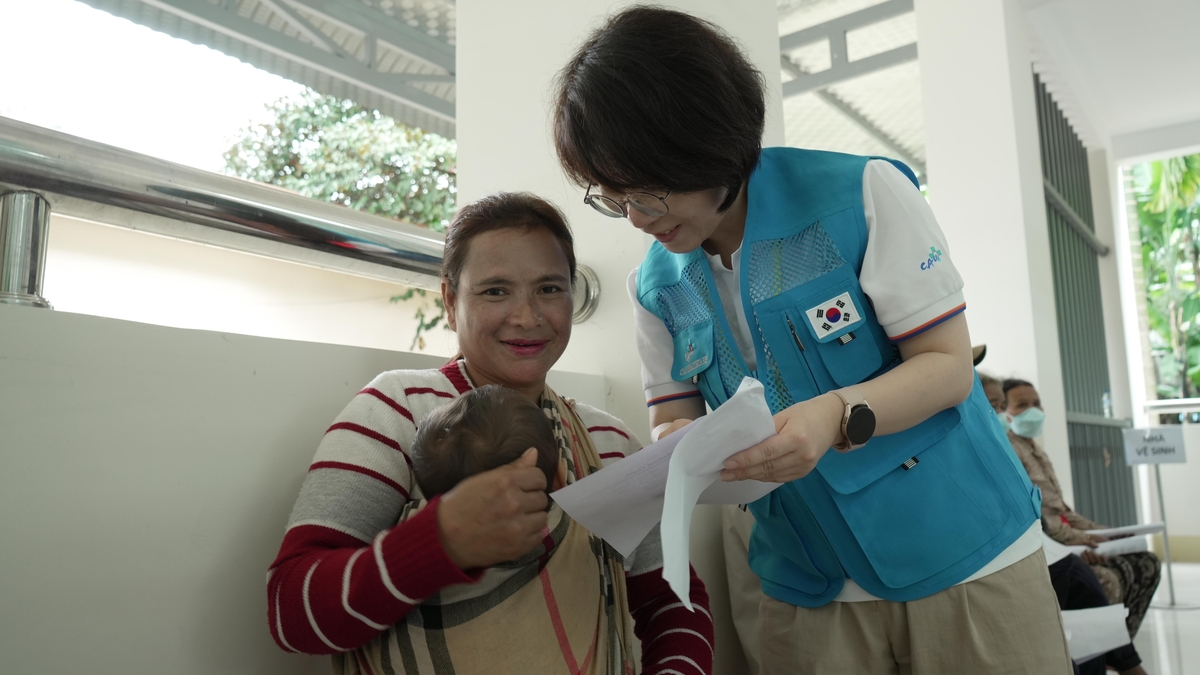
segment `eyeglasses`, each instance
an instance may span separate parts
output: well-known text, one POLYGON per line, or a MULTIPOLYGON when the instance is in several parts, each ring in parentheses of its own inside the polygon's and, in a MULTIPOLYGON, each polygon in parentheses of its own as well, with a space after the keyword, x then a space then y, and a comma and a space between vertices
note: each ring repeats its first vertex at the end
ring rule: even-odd
POLYGON ((589 191, 596 185, 589 185, 583 201, 603 215, 614 218, 623 218, 628 217, 627 204, 642 214, 652 217, 661 217, 667 215, 669 207, 665 200, 671 195, 673 190, 661 197, 645 192, 635 192, 626 195, 623 200, 618 201, 598 193, 593 194, 589 191))

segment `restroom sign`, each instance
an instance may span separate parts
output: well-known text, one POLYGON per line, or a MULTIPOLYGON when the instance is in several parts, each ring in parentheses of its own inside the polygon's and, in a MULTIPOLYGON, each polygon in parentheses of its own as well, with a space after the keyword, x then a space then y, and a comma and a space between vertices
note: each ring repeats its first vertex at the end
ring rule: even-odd
POLYGON ((1183 425, 1172 425, 1139 429, 1127 429, 1123 431, 1127 465, 1173 463, 1186 463, 1186 457, 1183 425))

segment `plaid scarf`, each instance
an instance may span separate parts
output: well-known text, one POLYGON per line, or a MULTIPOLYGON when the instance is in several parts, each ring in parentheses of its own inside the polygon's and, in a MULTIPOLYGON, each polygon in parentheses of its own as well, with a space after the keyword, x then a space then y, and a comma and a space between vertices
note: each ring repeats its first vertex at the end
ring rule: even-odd
MULTIPOLYGON (((611 547, 568 517, 558 506, 552 503, 544 541, 520 559, 488 568, 477 584, 449 586, 411 610, 406 617, 357 650, 333 656, 333 671, 340 675, 491 675, 507 673, 566 673, 570 675, 629 675, 633 674, 632 632, 622 559, 611 547)), ((603 467, 586 428, 570 404, 547 386, 540 405, 552 423, 562 459, 566 462, 568 485, 603 467)), ((425 504, 411 501, 400 516, 402 522, 425 504)))

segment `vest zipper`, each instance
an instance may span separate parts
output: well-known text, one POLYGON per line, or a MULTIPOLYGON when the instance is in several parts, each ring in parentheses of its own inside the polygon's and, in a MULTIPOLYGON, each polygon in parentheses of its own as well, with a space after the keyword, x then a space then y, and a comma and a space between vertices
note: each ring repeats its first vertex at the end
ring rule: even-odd
POLYGON ((797 346, 801 352, 806 352, 806 350, 802 343, 797 334, 790 316, 785 315, 788 327, 791 334, 797 346))

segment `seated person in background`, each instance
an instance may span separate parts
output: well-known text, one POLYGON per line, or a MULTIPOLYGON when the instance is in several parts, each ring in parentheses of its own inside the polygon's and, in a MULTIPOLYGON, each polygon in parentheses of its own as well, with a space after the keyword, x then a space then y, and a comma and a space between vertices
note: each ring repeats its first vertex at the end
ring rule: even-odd
POLYGON ((552 424, 541 408, 515 391, 499 385, 487 385, 469 391, 450 403, 434 410, 421 420, 412 449, 413 469, 416 481, 426 499, 447 493, 465 478, 514 462, 532 447, 538 452, 537 467, 545 473, 548 492, 559 489, 566 480, 559 459, 559 451, 552 424))
MULTIPOLYGON (((1039 395, 1031 383, 1017 379, 1007 379, 1003 384, 1009 428, 1008 437, 1017 455, 1024 465, 1032 482, 1041 489, 1043 523, 1049 536, 1059 542, 1068 545, 1083 545, 1094 548, 1108 538, 1087 532, 1104 527, 1073 511, 1065 502, 1052 464, 1044 451, 1033 439, 1041 435, 1044 417, 1039 395)), ((1162 565, 1152 552, 1139 552, 1110 556, 1100 556, 1089 550, 1081 556, 1091 567, 1111 604, 1123 603, 1130 609, 1126 624, 1132 637, 1136 634, 1160 579, 1162 565)))
MULTIPOLYGON (((1052 585, 1062 610, 1074 610, 1101 607, 1111 604, 1095 573, 1081 557, 1072 554, 1050 565, 1049 570, 1052 585)), ((1133 645, 1129 644, 1112 650, 1091 660, 1076 664, 1078 675, 1104 675, 1108 667, 1123 675, 1146 675, 1139 655, 1133 645)))

